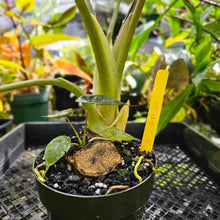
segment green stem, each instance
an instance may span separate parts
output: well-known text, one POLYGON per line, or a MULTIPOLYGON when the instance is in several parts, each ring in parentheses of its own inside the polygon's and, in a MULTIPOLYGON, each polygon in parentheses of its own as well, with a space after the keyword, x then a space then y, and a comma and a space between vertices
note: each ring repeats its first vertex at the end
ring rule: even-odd
POLYGON ((46 181, 42 176, 38 170, 39 168, 47 164, 45 163, 47 162, 44 162, 39 165, 35 167, 37 168, 34 168, 34 172, 37 176, 38 178, 41 182, 45 183, 46 181))
POLYGON ((117 21, 118 14, 120 6, 121 0, 118 0, 116 4, 116 6, 111 20, 107 33, 107 38, 109 42, 112 42, 112 37, 116 21, 117 21))
POLYGON ((136 164, 134 169, 134 173, 135 177, 139 180, 139 184, 140 183, 143 181, 142 178, 137 172, 139 166, 144 157, 145 156, 142 156, 138 158, 138 162, 136 164))
POLYGON ((82 146, 82 140, 80 138, 78 133, 75 128, 72 124, 68 117, 66 117, 66 119, 69 123, 75 134, 78 140, 80 146, 82 146))
POLYGON ((94 15, 95 15, 95 12, 94 11, 90 0, 86 0, 86 3, 88 7, 90 13, 94 15))
POLYGON ((87 127, 87 119, 86 117, 84 130, 83 134, 82 145, 85 145, 86 141, 86 137, 87 127))
POLYGON ((27 80, 23 81, 6 85, 0 86, 0 93, 2 92, 6 92, 12 90, 18 89, 26 87, 34 86, 49 85, 58 86, 64 88, 73 93, 78 97, 86 94, 84 90, 83 90, 75 84, 70 82, 66 80, 61 78, 56 78, 58 79, 45 79, 27 80))

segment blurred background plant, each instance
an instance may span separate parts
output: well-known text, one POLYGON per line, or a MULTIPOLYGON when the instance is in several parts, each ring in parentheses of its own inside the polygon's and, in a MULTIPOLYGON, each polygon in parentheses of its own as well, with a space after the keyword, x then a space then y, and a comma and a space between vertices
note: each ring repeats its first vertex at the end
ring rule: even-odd
MULTIPOLYGON (((124 71, 123 90, 132 94, 129 99, 138 100, 138 108, 131 108, 132 120, 137 116, 137 121, 144 121, 148 110, 148 106, 155 73, 158 68, 164 68, 169 69, 170 73, 161 119, 159 124, 158 133, 171 121, 181 121, 187 118, 196 121, 205 121, 203 114, 208 115, 209 111, 209 102, 214 101, 219 104, 219 65, 220 19, 219 3, 206 0, 173 0, 169 1, 159 0, 147 0, 141 18, 133 39, 124 71)), ((0 72, 2 81, 2 74, 4 74, 4 81, 15 80, 19 76, 25 78, 22 71, 26 65, 25 73, 31 77, 45 77, 50 76, 51 70, 57 65, 70 67, 74 62, 74 68, 76 73, 82 70, 86 79, 85 88, 88 94, 92 88, 92 80, 94 68, 94 56, 89 48, 89 42, 81 24, 81 20, 75 14, 75 6, 70 6, 67 10, 57 13, 58 1, 45 1, 37 8, 33 8, 34 1, 26 0, 7 6, 7 0, 0 4, 4 11, 1 15, 7 16, 9 21, 13 20, 17 26, 12 31, 17 43, 17 51, 19 51, 19 43, 18 36, 20 36, 24 52, 29 48, 24 44, 29 42, 31 46, 31 53, 39 60, 34 62, 33 56, 29 64, 36 69, 29 75, 28 62, 29 55, 25 56, 24 62, 20 61, 16 63, 20 66, 11 66, 11 70, 6 63, 0 65, 4 72, 0 72), (58 47, 51 44, 48 48, 47 44, 70 39, 74 41, 58 47), (53 55, 60 55, 67 65, 63 65, 64 61, 57 62, 45 48, 49 49, 53 55), (81 27, 77 31, 81 37, 73 37, 72 33, 77 25, 81 27), (69 36, 62 33, 66 25, 71 25, 67 32, 69 36), (17 74, 5 74, 10 71, 17 74), (36 66, 40 63, 39 69, 36 66)), ((113 7, 116 1, 105 1, 93 0, 96 14, 106 34, 110 24, 109 20, 113 13, 113 7)), ((124 18, 124 9, 130 6, 133 1, 121 1, 121 5, 113 33, 111 33, 113 44, 124 18)), ((11 32, 3 31, 2 37, 10 36, 11 32)), ((72 68, 66 68, 64 72, 68 74, 72 68)))
MULTIPOLYGON (((0 85, 26 80, 40 78, 47 78, 54 77, 54 73, 65 74, 73 74, 85 79, 91 83, 92 79, 88 74, 84 72, 76 65, 72 62, 55 56, 48 51, 46 47, 51 44, 62 41, 78 40, 80 37, 64 34, 63 29, 67 26, 69 21, 76 15, 76 5, 72 6, 62 11, 57 11, 59 0, 51 1, 44 1, 36 8, 37 1, 33 0, 18 0, 14 1, 4 0, 0 4, 1 11, 0 14, 1 23, 0 32, 0 85)), ((40 87, 36 86, 23 89, 15 90, 10 93, 13 95, 28 93, 40 93, 40 87)), ((1 107, 6 101, 5 96, 1 98, 1 107)), ((6 104, 3 108, 7 110, 6 104)))
MULTIPOLYGON (((220 32, 218 27, 220 26, 220 4, 212 1, 201 1, 193 0, 171 1, 154 0, 150 1, 146 1, 142 19, 140 24, 133 39, 129 55, 129 59, 125 73, 126 80, 125 83, 132 87, 132 85, 141 85, 138 89, 149 103, 149 101, 156 70, 160 68, 169 69, 170 73, 166 90, 164 106, 159 124, 158 133, 171 121, 181 121, 187 118, 197 121, 202 121, 199 113, 201 106, 207 114, 209 110, 208 100, 214 100, 219 103, 219 92, 220 84, 219 80, 220 70, 220 52, 220 32)), ((136 121, 143 121, 147 118, 141 114, 136 114, 139 116, 136 121)))

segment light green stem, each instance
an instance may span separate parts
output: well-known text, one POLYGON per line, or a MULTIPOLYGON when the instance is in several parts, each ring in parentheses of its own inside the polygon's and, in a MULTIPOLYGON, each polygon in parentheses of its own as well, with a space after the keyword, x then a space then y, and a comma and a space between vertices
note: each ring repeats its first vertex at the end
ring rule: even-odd
POLYGON ((68 117, 66 117, 66 119, 69 123, 75 134, 78 140, 80 146, 82 146, 82 140, 80 138, 78 133, 75 128, 72 124, 68 117))
POLYGON ((39 168, 47 164, 45 163, 47 162, 44 162, 42 163, 35 168, 34 167, 34 172, 37 176, 40 181, 44 183, 47 181, 42 177, 42 176, 38 170, 39 168))
POLYGON ((136 164, 134 169, 134 173, 135 177, 139 180, 139 184, 140 183, 143 181, 142 178, 137 172, 139 166, 144 157, 145 156, 142 156, 138 158, 138 162, 136 164))
POLYGON ((116 4, 116 6, 111 20, 107 33, 107 38, 110 43, 112 42, 112 37, 114 29, 117 19, 120 6, 121 0, 118 0, 116 4))

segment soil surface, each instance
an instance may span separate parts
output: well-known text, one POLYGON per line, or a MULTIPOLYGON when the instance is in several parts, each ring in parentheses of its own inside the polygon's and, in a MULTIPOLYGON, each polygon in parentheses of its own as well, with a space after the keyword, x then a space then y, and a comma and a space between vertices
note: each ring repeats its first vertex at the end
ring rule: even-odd
MULTIPOLYGON (((135 177, 134 173, 134 169, 137 162, 133 159, 138 157, 143 156, 149 160, 154 164, 155 160, 153 153, 147 153, 138 151, 140 146, 140 141, 134 140, 127 142, 114 142, 117 149, 123 159, 123 163, 119 164, 116 168, 116 170, 104 175, 97 177, 87 177, 82 175, 77 171, 73 165, 70 165, 64 157, 60 159, 57 163, 50 167, 46 175, 46 184, 51 187, 57 190, 67 193, 75 195, 104 195, 110 187, 117 185, 129 186, 130 188, 138 184, 139 180, 135 177)), ((152 171, 151 163, 150 165, 144 158, 138 168, 138 174, 143 180, 147 178, 152 171)), ((43 157, 44 152, 41 152, 37 158, 35 162, 35 167, 43 162, 44 162, 43 157)), ((77 150, 77 146, 73 146, 68 153, 71 154, 77 150)), ((114 189, 111 193, 121 191, 121 189, 114 189)), ((72 142, 74 142, 76 138, 72 138, 72 142)), ((46 169, 43 166, 42 169, 46 169)))

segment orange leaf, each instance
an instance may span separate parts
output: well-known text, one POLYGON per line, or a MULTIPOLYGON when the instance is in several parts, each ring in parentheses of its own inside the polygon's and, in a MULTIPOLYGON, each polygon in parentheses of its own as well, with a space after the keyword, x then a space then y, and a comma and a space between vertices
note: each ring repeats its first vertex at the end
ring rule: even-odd
POLYGON ((17 38, 16 37, 12 37, 0 36, 0 45, 5 45, 16 42, 17 40, 17 38))
POLYGON ((56 60, 55 63, 57 66, 56 70, 59 71, 63 72, 67 74, 74 75, 76 75, 89 81, 92 82, 92 78, 86 73, 83 71, 77 66, 69 61, 62 59, 58 60, 56 60))
POLYGON ((26 68, 27 67, 30 65, 31 57, 31 48, 29 44, 27 43, 23 43, 22 46, 23 57, 26 68))

